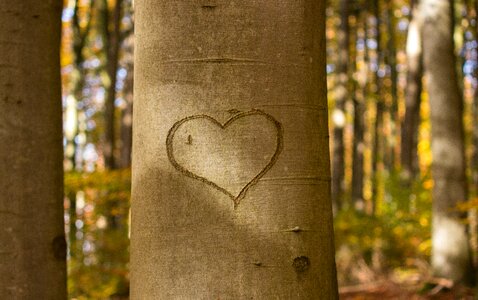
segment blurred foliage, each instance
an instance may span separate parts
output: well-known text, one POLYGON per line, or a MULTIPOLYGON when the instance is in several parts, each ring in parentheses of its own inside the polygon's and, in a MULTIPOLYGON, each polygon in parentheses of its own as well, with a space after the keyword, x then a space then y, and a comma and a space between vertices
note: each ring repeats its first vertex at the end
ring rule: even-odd
POLYGON ((76 206, 75 213, 72 213, 70 203, 66 204, 68 218, 67 229, 69 240, 68 268, 69 272, 68 288, 71 299, 104 299, 113 298, 117 299, 126 298, 129 292, 128 264, 129 260, 129 240, 128 236, 129 218, 130 169, 87 173, 79 173, 73 172, 65 174, 65 192, 69 199, 76 198, 76 206), (72 221, 75 226, 70 226, 72 221))
POLYGON ((410 268, 415 268, 414 263, 415 259, 428 260, 431 249, 431 180, 429 175, 425 176, 411 186, 404 185, 398 173, 389 175, 381 175, 385 185, 385 190, 379 202, 380 206, 376 216, 352 209, 347 209, 339 212, 335 219, 335 232, 339 281, 343 284, 359 283, 360 279, 351 269, 357 268, 357 262, 362 261, 379 272, 386 272, 409 265, 410 268))
MULTIPOLYGON (((381 99, 385 105, 384 120, 381 137, 392 151, 399 153, 399 124, 391 122, 393 95, 391 70, 397 70, 398 113, 403 117, 406 80, 406 59, 405 44, 410 13, 410 1, 398 0, 391 2, 381 1, 380 24, 375 20, 370 7, 371 1, 350 1, 351 46, 349 75, 354 89, 359 81, 366 82, 366 120, 364 152, 365 184, 364 197, 367 202, 365 212, 354 209, 350 199, 350 185, 352 180, 353 118, 352 101, 348 101, 345 110, 344 136, 345 142, 345 177, 344 210, 338 212, 335 219, 335 232, 339 281, 342 285, 366 281, 355 269, 371 268, 378 272, 397 271, 404 274, 417 267, 417 260, 428 261, 431 248, 431 192, 433 182, 429 173, 431 164, 429 106, 426 91, 422 95, 421 116, 418 149, 421 178, 408 185, 404 184, 398 170, 384 170, 382 165, 376 174, 371 174, 373 129, 376 119, 376 101, 381 99), (389 53, 388 42, 392 37, 396 46, 395 65, 385 58, 389 53), (370 213, 373 183, 377 191, 377 209, 375 214, 370 213), (391 9, 391 22, 395 31, 393 35, 387 26, 387 9, 391 9), (376 80, 374 71, 382 81, 380 86, 376 80), (381 41, 377 41, 378 30, 381 34, 381 41)), ((63 20, 63 40, 61 48, 62 77, 64 98, 75 97, 74 113, 75 147, 71 156, 73 172, 65 173, 65 209, 66 231, 69 238, 68 269, 68 288, 71 299, 116 299, 127 298, 129 287, 128 267, 129 259, 129 244, 128 231, 129 219, 130 169, 100 171, 103 167, 101 138, 104 131, 104 108, 106 55, 101 24, 102 18, 98 0, 91 6, 92 0, 65 1, 63 20), (72 24, 75 2, 77 6, 79 31, 85 32, 91 17, 91 29, 87 35, 82 53, 81 72, 75 64, 74 42, 77 37, 72 24), (82 92, 75 96, 75 88, 82 85, 82 92)), ((329 1, 327 8, 327 76, 329 105, 332 113, 339 91, 336 61, 341 52, 337 44, 338 26, 340 22, 339 1, 329 1)), ((470 137, 475 125, 471 114, 476 81, 472 75, 476 67, 466 74, 464 84, 465 106, 469 162, 475 150, 470 137)), ((117 86, 117 110, 126 107, 124 85, 133 56, 131 43, 129 51, 126 43, 122 44, 117 86)), ((127 35, 133 28, 132 1, 124 0, 123 34, 127 35)), ((478 208, 478 197, 457 207, 466 211, 478 208)), ((472 44, 465 41, 457 41, 457 49, 472 44)), ((471 47, 469 57, 476 57, 476 45, 471 47)), ((385 152, 379 154, 379 164, 384 165, 385 152)), ((111 12, 115 1, 107 0, 111 12)), ((456 38, 461 39, 468 36, 458 32, 456 38)), ((72 116, 65 114, 66 121, 72 116)), ((121 116, 116 110, 116 119, 121 116)), ((467 37, 470 42, 475 37, 467 37)))

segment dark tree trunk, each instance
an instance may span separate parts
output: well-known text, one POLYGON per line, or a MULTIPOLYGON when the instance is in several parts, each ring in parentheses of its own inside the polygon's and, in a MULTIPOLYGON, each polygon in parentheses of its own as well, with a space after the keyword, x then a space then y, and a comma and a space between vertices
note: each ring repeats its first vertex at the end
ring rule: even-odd
MULTIPOLYGON (((358 81, 355 85, 353 103, 354 107, 353 138, 352 163, 352 202, 356 209, 361 210, 365 210, 365 202, 363 198, 364 174, 364 160, 365 142, 364 138, 367 84, 366 75, 368 71, 368 54, 365 50, 364 65, 363 69, 357 71, 357 63, 354 64, 354 70, 357 74, 358 81)), ((362 38, 366 41, 368 37, 367 20, 366 22, 367 12, 359 10, 357 12, 357 18, 363 18, 364 29, 362 38)), ((355 34, 356 41, 360 38, 357 26, 355 34)))
POLYGON ((376 36, 377 46, 376 50, 377 56, 377 69, 374 76, 376 85, 374 96, 375 100, 375 108, 376 112, 374 126, 372 158, 372 209, 371 207, 372 214, 375 214, 377 205, 378 193, 379 162, 383 152, 383 134, 382 136, 383 128, 383 122, 384 104, 382 91, 383 87, 383 82, 379 75, 381 62, 383 57, 381 46, 382 39, 381 30, 380 1, 378 0, 374 0, 373 5, 373 10, 376 23, 376 36))
POLYGON ((390 133, 387 138, 386 149, 386 160, 385 160, 387 169, 391 171, 395 170, 396 160, 395 154, 397 145, 399 124, 398 111, 398 93, 397 82, 398 78, 397 65, 395 35, 395 30, 396 32, 393 9, 394 10, 394 0, 389 0, 385 1, 386 5, 386 25, 388 34, 387 49, 385 54, 386 64, 390 69, 390 77, 391 83, 390 90, 391 100, 389 112, 390 116, 390 133))
POLYGON ((339 211, 343 203, 343 194, 345 187, 344 179, 345 163, 344 128, 346 122, 346 118, 345 105, 349 98, 349 71, 348 73, 350 39, 349 34, 349 0, 340 0, 340 11, 341 21, 338 34, 338 48, 339 54, 337 64, 337 73, 338 83, 336 91, 335 107, 332 116, 332 120, 334 125, 333 138, 333 160, 332 169, 333 173, 332 182, 332 198, 335 208, 339 211))
POLYGON ((127 168, 131 166, 132 135, 132 129, 133 107, 133 65, 131 62, 128 66, 128 74, 125 81, 123 92, 123 96, 126 103, 126 107, 122 110, 121 119, 121 144, 119 164, 119 168, 127 168))
POLYGON ((405 107, 406 105, 405 116, 401 128, 401 165, 405 181, 410 184, 411 180, 415 179, 418 174, 418 133, 420 121, 420 108, 422 88, 423 65, 422 58, 421 21, 417 19, 417 8, 413 5, 412 13, 407 36, 407 45, 406 49, 407 57, 407 83, 405 93, 405 107))
POLYGON ((62 0, 53 1, 23 0, 21 1, 0 1, 0 179, 0 299, 66 299, 66 246, 63 217, 63 162, 61 88, 59 50, 60 49, 62 0))
POLYGON ((117 73, 119 58, 119 51, 121 39, 120 32, 122 9, 122 4, 123 0, 116 0, 114 6, 112 19, 109 17, 108 0, 103 0, 103 11, 105 40, 106 62, 106 68, 108 79, 105 107, 105 132, 104 153, 105 167, 108 169, 115 169, 117 166, 115 155, 116 143, 115 109, 116 91, 117 73))

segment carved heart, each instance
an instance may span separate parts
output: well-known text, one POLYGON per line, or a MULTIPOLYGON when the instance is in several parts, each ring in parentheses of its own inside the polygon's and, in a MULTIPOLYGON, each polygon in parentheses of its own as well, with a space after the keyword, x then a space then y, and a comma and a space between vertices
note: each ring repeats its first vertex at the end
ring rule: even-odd
POLYGON ((283 147, 283 129, 281 124, 272 116, 260 110, 253 110, 246 112, 239 112, 222 124, 211 116, 205 115, 196 115, 187 117, 176 122, 170 129, 166 140, 167 154, 172 165, 179 171, 185 175, 205 183, 229 196, 232 200, 235 209, 245 196, 248 190, 254 185, 268 172, 278 159, 283 147), (241 174, 248 171, 253 172, 245 185, 239 185, 235 193, 232 182, 229 187, 225 187, 241 174), (217 171, 208 174, 208 167, 220 160, 222 165, 213 167, 222 168, 221 176, 216 175, 217 171), (241 159, 248 159, 254 156, 254 162, 250 162, 247 170, 235 168, 237 164, 241 164, 241 159), (276 137, 271 150, 267 146, 259 147, 257 143, 268 144, 269 139, 276 137), (246 119, 255 123, 244 124, 240 128, 240 121, 246 119), (255 130, 253 135, 250 127, 260 125, 261 121, 263 126, 256 128, 261 130, 255 130), (196 138, 204 135, 204 130, 211 134, 206 139, 196 138), (237 140, 242 138, 247 135, 248 139, 239 144, 237 140), (243 148, 250 146, 249 152, 243 149, 238 149, 244 151, 236 151, 239 146, 243 148), (193 153, 194 160, 188 159, 189 153, 193 153), (211 142, 211 135, 220 137, 211 142), (217 160, 211 155, 218 153, 217 160), (236 165, 232 162, 233 160, 240 160, 236 165), (245 158, 238 157, 245 152, 245 158), (205 157, 198 162, 197 157, 205 157), (272 129, 266 130, 267 125, 272 129), (248 129, 244 129, 244 125, 247 125, 248 129), (258 154, 261 150, 264 155, 258 154), (239 126, 231 126, 236 123, 239 126), (260 159, 264 161, 255 162, 260 159), (234 130, 227 130, 234 127, 234 130), (272 131, 274 136, 270 136, 272 131))

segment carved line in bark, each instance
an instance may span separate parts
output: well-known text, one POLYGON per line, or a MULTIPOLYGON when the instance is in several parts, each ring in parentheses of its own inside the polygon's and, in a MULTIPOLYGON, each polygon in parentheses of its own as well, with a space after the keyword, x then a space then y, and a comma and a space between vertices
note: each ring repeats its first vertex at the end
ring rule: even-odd
POLYGON ((240 202, 245 196, 248 190, 258 182, 272 167, 276 163, 283 148, 283 128, 281 123, 277 121, 274 117, 260 110, 255 109, 245 112, 239 112, 222 124, 211 116, 205 115, 195 115, 187 117, 176 122, 171 128, 168 133, 166 141, 167 154, 170 162, 177 170, 187 176, 200 181, 220 191, 229 197, 234 202, 234 209, 236 209, 240 202), (265 167, 250 181, 245 185, 237 196, 235 196, 229 191, 204 177, 197 175, 179 164, 174 157, 173 140, 178 129, 185 123, 193 120, 202 119, 206 120, 210 122, 224 130, 225 129, 234 122, 240 119, 255 115, 262 116, 275 125, 277 135, 276 142, 276 149, 272 157, 265 167))

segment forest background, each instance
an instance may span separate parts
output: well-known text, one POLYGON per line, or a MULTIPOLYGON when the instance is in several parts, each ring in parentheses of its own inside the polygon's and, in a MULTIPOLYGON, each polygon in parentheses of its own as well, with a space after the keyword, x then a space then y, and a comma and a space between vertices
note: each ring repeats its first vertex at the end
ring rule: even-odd
MULTIPOLYGON (((327 2, 327 65, 329 100, 333 198, 334 203, 336 256, 340 289, 343 298, 396 296, 408 294, 433 295, 455 288, 455 293, 472 293, 467 289, 457 289, 450 280, 433 276, 430 267, 433 181, 431 171, 432 158, 430 108, 426 83, 423 79, 422 43, 414 19, 415 1, 396 0, 392 1, 336 0, 327 2)), ((64 120, 65 216, 68 245, 68 289, 71 299, 127 298, 129 289, 128 271, 129 251, 129 209, 133 95, 134 14, 132 0, 67 0, 63 12, 63 33, 61 51, 64 120)), ((454 46, 456 74, 448 74, 459 82, 463 107, 464 141, 467 166, 467 199, 453 208, 458 212, 469 213, 466 220, 474 265, 478 267, 478 242, 476 209, 478 205, 478 84, 477 1, 454 1, 454 46)))

